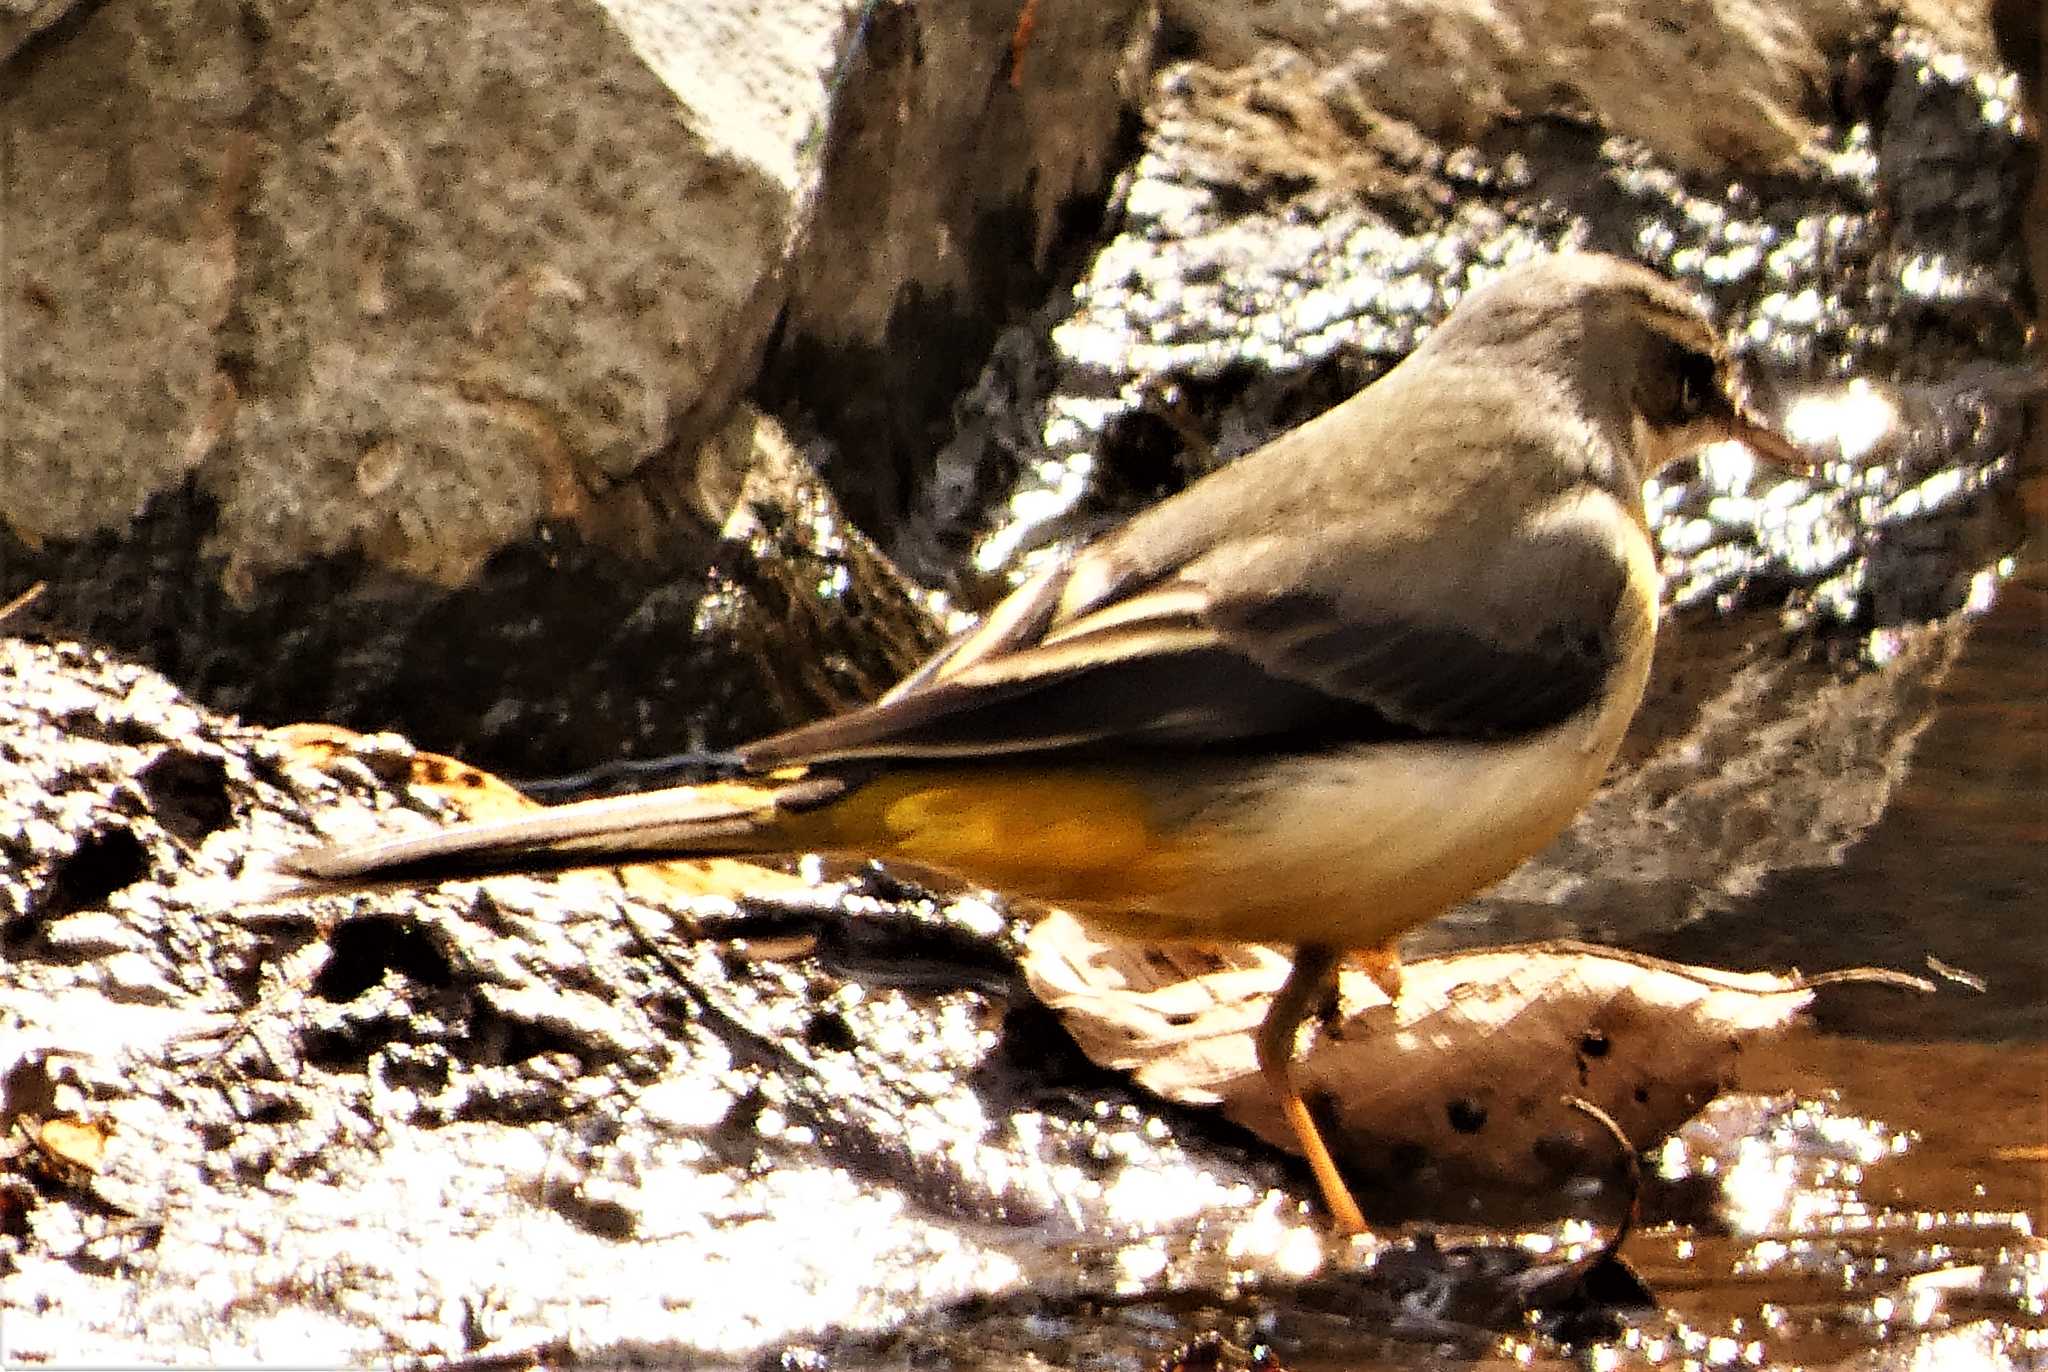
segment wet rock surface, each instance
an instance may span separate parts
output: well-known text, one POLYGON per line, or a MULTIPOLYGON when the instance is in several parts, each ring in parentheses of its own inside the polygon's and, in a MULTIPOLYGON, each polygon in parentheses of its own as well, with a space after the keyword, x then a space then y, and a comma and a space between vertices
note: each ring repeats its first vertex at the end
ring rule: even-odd
MULTIPOLYGON (((1077 536, 1318 412, 1399 361, 1469 287, 1525 257, 1577 245, 1637 257, 1691 285, 1716 305, 1733 347, 1777 397, 1771 408, 1852 379, 1913 395, 1912 424, 1878 432, 1904 451, 1872 452, 1871 440, 1844 452, 1840 483, 1797 492, 1777 489, 1767 511, 1746 502, 1748 473, 1711 471, 1661 497, 1657 510, 1676 604, 1824 600, 1831 620, 1926 616, 1923 607, 1858 595, 1879 530, 1911 515, 1934 521, 1917 545, 1941 542, 1939 516, 2008 466, 2019 437, 2019 404, 1998 395, 1998 376, 2018 367, 2030 311, 2019 244, 2023 185, 2032 161, 2014 77, 1971 66, 1908 29, 1857 50, 1834 118, 1793 166, 1689 176, 1645 147, 1573 120, 1535 118, 1497 128, 1469 147, 1409 138, 1367 179, 1319 162, 1282 175, 1319 86, 1286 62, 1224 77, 1190 65, 1162 76, 1157 122, 1132 167, 1108 238, 1045 333, 1044 351, 998 354, 986 428, 970 424, 948 454, 943 493, 989 482, 995 498, 964 503, 948 535, 971 543, 973 572, 1014 575, 1021 556, 1077 536)), ((1838 424, 1804 437, 1839 441, 1838 424)))
MULTIPOLYGON (((7 707, 4 1050, 10 1153, 0 1205, 8 1354, 33 1360, 151 1361, 167 1346, 189 1359, 317 1364, 543 1350, 551 1357, 631 1354, 669 1363, 742 1355, 831 1329, 872 1328, 1022 1285, 1095 1290, 1115 1268, 1118 1245, 1208 1218, 1285 1233, 1298 1224, 1269 1164, 1182 1144, 1187 1125, 1099 1079, 1066 1049, 1024 1071, 1048 1029, 1001 1027, 1015 997, 999 912, 846 896, 831 911, 848 964, 912 966, 907 988, 849 975, 828 956, 774 962, 752 945, 806 917, 754 912, 700 880, 656 884, 666 909, 635 902, 608 876, 263 908, 235 878, 261 852, 304 842, 313 816, 361 825, 447 814, 431 790, 393 791, 415 762, 396 741, 323 749, 238 727, 189 707, 156 676, 80 648, 4 644, 7 707), (1101 1243, 1100 1266, 1048 1256, 1101 1243)), ((795 885, 756 871, 750 890, 795 885)))
POLYGON ((1390 1242, 1333 1248, 1284 1163, 1212 1114, 1168 1106, 1088 1062, 1020 986, 1014 917, 984 900, 937 897, 869 873, 819 887, 813 875, 724 863, 263 904, 262 856, 312 839, 428 824, 512 800, 502 784, 389 739, 254 730, 192 708, 154 674, 73 645, 1 641, 0 831, 10 835, 1 886, 0 1319, 10 1358, 152 1363, 169 1347, 183 1359, 324 1365, 452 1359, 466 1365, 1014 1365, 1019 1358, 1166 1358, 1183 1344, 1263 1350, 1283 1365, 1417 1366, 1514 1350, 1541 1363, 1597 1344, 1626 1366, 1662 1367, 1712 1348, 1901 1348, 1938 1335, 2016 1349, 2038 1321, 2048 1259, 2030 1233, 2043 1212, 2033 1102, 2040 1049, 1942 1052, 1942 1103, 1900 1093, 1894 1074, 1922 1069, 1821 1039, 1742 1063, 1744 1082, 1790 1094, 1730 1097, 1660 1151, 1629 1253, 1649 1280, 1604 1256, 1629 1194, 1613 1164, 1503 1200, 1456 1190, 1390 1242), (1930 1122, 1927 1133, 1857 1113, 1872 1094, 1930 1122))

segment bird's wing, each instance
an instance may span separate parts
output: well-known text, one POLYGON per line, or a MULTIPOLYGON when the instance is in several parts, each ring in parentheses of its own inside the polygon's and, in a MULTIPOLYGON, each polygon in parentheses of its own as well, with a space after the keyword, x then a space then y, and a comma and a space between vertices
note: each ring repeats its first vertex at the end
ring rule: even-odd
MULTIPOLYGON (((968 632, 874 704, 763 740, 740 751, 757 767, 861 758, 932 758, 1045 752, 1308 747, 1335 740, 1430 736, 1489 737, 1528 731, 1562 720, 1595 700, 1620 650, 1617 610, 1629 590, 1626 517, 1612 500, 1545 521, 1484 510, 1456 553, 1369 531, 1400 521, 1353 520, 1357 531, 1320 527, 1314 539, 1288 535, 1289 519, 1324 520, 1333 514, 1309 499, 1300 510, 1253 511, 1273 526, 1217 541, 1186 532, 1186 510, 1170 541, 1182 545, 1161 559, 1142 525, 1028 581, 968 632)), ((1243 504, 1226 491, 1215 507, 1243 513, 1243 504)))

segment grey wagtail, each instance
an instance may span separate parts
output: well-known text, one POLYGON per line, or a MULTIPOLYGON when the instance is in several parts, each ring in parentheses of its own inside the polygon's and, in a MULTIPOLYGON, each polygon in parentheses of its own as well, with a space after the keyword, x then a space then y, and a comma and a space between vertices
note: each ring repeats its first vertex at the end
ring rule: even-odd
POLYGON ((1195 483, 1035 576, 877 702, 739 748, 751 779, 594 800, 417 837, 296 853, 285 870, 316 885, 416 881, 721 854, 808 853, 902 863, 1057 907, 1136 939, 1292 944, 1296 962, 1257 1033, 1258 1057, 1341 1231, 1365 1224, 1291 1076, 1297 1036, 1347 953, 1363 954, 1390 995, 1399 988, 1394 943, 1404 932, 1500 878, 1556 835, 1598 785, 1644 692, 1658 612, 1658 578, 1641 495, 1645 479, 1670 460, 1714 440, 1739 440, 1778 462, 1805 466, 1797 450, 1743 413, 1719 339, 1688 295, 1650 271, 1602 255, 1557 255, 1475 291, 1405 360, 1360 394, 1195 483))

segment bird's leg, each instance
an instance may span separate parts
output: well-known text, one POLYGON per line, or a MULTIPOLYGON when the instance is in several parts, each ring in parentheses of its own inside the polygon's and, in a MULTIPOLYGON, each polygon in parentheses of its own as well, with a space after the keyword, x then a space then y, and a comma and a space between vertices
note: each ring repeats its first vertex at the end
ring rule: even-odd
POLYGON ((1296 1086, 1291 1073, 1299 1026, 1318 1006, 1337 969, 1341 954, 1335 947, 1310 944, 1297 948, 1291 972, 1272 1002, 1257 1032, 1256 1047, 1261 1070, 1300 1146, 1321 1191, 1337 1231, 1344 1234, 1366 1233, 1366 1224, 1296 1086))

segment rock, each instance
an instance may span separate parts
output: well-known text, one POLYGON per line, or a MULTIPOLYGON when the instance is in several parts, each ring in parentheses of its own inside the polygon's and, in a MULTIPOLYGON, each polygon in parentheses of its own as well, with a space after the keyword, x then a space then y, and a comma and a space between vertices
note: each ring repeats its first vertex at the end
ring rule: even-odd
POLYGON ((980 901, 883 900, 747 864, 713 863, 265 906, 256 878, 266 854, 316 838, 528 804, 496 779, 382 738, 303 728, 268 734, 191 707, 159 676, 79 647, 0 640, 0 1150, 0 1307, 11 1356, 87 1362, 160 1361, 167 1347, 204 1361, 411 1362, 489 1351, 553 1362, 625 1353, 668 1366, 752 1360, 803 1340, 855 1336, 1008 1292, 1108 1294, 1128 1243, 1144 1250, 1180 1229, 1181 1265, 1207 1262, 1191 1231, 1210 1223, 1317 1262, 1321 1248, 1270 1174, 1115 1085, 1074 1083, 1072 1053, 1028 1015, 1001 1029, 1014 990, 999 914, 980 901), (1096 1253, 1046 1268, 1048 1244, 1096 1253))
MULTIPOLYGON (((671 641, 689 638, 694 603, 719 591, 729 498, 753 469, 756 412, 740 406, 767 357, 834 349, 835 366, 783 399, 792 414, 833 409, 832 375, 873 406, 848 422, 947 404, 929 378, 974 365, 974 348, 928 359, 889 324, 950 311, 991 336, 1002 307, 1046 273, 1059 207, 1100 187, 1125 97, 1116 75, 1145 48, 1144 10, 1045 0, 1025 36, 1014 5, 930 7, 817 0, 791 5, 641 3, 382 14, 304 9, 244 16, 202 0, 142 0, 92 11, 16 59, 0 107, 17 138, 9 194, 38 213, 10 220, 1 292, 10 324, 0 371, 0 569, 8 582, 48 579, 45 619, 152 656, 216 702, 278 720, 320 714, 375 726, 401 719, 439 743, 535 769, 730 741, 700 707, 749 693, 742 661, 692 665, 709 696, 616 672, 628 727, 583 731, 558 699, 520 685, 502 639, 542 640, 559 670, 659 599, 671 641), (417 671, 485 674, 516 721, 483 730, 418 709, 417 671), (987 227, 1029 222, 1022 240, 987 227)), ((819 519, 796 488, 768 490, 756 475, 747 493, 785 533, 819 519)), ((778 686, 739 728, 753 731, 835 703, 778 686)), ((900 596, 891 571, 867 557, 854 599, 900 596)))
POLYGON ((72 0, 5 0, 0 6, 0 62, 5 62, 21 47, 69 13, 73 7, 72 0))
POLYGON ((1980 62, 1991 55, 1981 16, 1932 0, 1888 8, 1865 0, 1805 0, 1776 4, 1723 0, 1685 6, 1648 25, 1572 1, 1512 4, 1478 0, 1326 4, 1283 0, 1250 10, 1229 0, 1167 0, 1166 22, 1185 37, 1179 50, 1205 66, 1232 70, 1284 53, 1316 71, 1319 93, 1342 127, 1362 113, 1411 125, 1428 138, 1449 144, 1476 143, 1502 123, 1575 108, 1688 172, 1780 170, 1809 154, 1827 103, 1832 64, 1845 49, 1897 18, 1923 26, 1980 62))
POLYGON ((940 4, 883 2, 864 6, 862 37, 845 70, 845 96, 822 141, 822 183, 806 236, 790 263, 786 322, 761 379, 769 408, 831 440, 821 469, 855 520, 901 557, 906 517, 916 512, 932 479, 933 454, 949 435, 956 396, 972 381, 1004 325, 1041 309, 1067 269, 1061 259, 1100 217, 1103 199, 1128 147, 1129 128, 1154 58, 1156 8, 1145 0, 957 0, 940 4))
POLYGON ((45 301, 17 324, 10 356, 4 510, 16 533, 32 544, 116 530, 191 476, 215 513, 208 546, 224 583, 248 595, 261 575, 355 548, 377 565, 456 586, 486 557, 545 518, 581 522, 658 449, 678 441, 690 448, 727 414, 782 302, 773 282, 810 185, 798 152, 810 123, 824 118, 831 70, 854 25, 850 6, 812 3, 756 34, 739 62, 724 52, 730 30, 683 25, 660 4, 522 11, 417 11, 399 25, 366 13, 298 10, 243 26, 232 11, 169 0, 99 11, 25 62, 7 96, 8 118, 29 154, 12 163, 14 188, 42 207, 33 231, 9 238, 10 293, 45 301))

